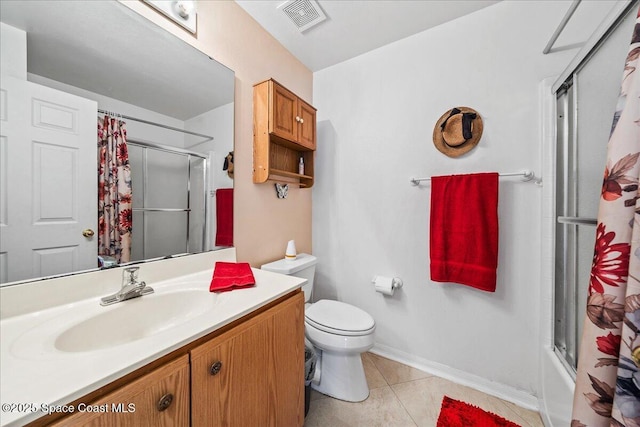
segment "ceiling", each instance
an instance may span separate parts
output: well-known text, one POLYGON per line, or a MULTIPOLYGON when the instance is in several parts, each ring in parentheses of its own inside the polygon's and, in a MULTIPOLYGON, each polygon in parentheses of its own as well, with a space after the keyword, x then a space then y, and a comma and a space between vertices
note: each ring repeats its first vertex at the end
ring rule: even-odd
POLYGON ((236 0, 237 3, 305 65, 314 72, 341 62, 377 48, 471 13, 496 3, 497 0, 323 0, 317 0, 318 4, 327 17, 325 21, 301 33, 288 16, 278 7, 286 0, 236 0))

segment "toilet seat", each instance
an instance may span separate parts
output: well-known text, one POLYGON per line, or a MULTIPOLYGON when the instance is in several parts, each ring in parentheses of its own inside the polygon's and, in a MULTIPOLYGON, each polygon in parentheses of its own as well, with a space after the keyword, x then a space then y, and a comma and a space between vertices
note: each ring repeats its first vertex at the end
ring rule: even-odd
POLYGON ((331 300, 320 300, 305 310, 305 320, 308 325, 325 332, 337 335, 348 336, 359 336, 371 334, 375 329, 375 321, 369 314, 357 307, 342 302, 331 300))

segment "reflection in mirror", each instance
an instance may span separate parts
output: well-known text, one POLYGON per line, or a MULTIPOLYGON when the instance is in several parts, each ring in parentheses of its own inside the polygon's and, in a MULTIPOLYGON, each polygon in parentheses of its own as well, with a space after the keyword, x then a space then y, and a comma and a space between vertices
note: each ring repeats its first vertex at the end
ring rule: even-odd
POLYGON ((232 244, 232 197, 233 180, 223 168, 226 158, 233 150, 234 72, 116 1, 94 2, 44 1, 7 1, 0 1, 2 84, 0 154, 0 284, 94 269, 102 262, 105 266, 210 250, 232 244), (107 170, 130 168, 131 194, 120 191, 121 212, 110 211, 112 228, 98 222, 98 169, 99 141, 96 121, 104 123, 105 114, 127 130, 117 141, 115 155, 121 164, 107 170), (110 251, 123 239, 107 239, 115 227, 130 233, 131 244, 110 251), (216 200, 218 191, 225 194, 223 203, 216 200), (120 145, 126 139, 126 151, 120 145))

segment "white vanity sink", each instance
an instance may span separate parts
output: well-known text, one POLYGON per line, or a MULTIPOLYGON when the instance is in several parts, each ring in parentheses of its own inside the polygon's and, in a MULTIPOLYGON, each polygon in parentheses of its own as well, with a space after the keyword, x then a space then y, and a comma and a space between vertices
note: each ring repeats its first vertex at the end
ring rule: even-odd
POLYGON ((87 352, 114 350, 123 345, 144 342, 157 336, 162 341, 162 336, 171 332, 190 322, 213 315, 220 310, 221 302, 227 300, 226 295, 212 293, 200 283, 178 281, 170 285, 156 287, 154 293, 113 304, 105 307, 100 305, 100 300, 95 298, 52 309, 36 315, 30 320, 31 327, 18 336, 9 347, 11 354, 23 359, 44 360, 74 354, 81 355, 87 352))
MULTIPOLYGON (((43 403, 64 405, 82 397, 254 311, 300 287, 303 279, 253 269, 257 286, 221 293, 208 292, 215 261, 235 262, 235 249, 230 249, 142 265, 141 277, 155 289, 155 293, 107 306, 100 306, 100 298, 117 291, 121 278, 121 272, 108 270, 51 281, 36 282, 20 292, 0 288, 0 302, 7 312, 17 305, 35 307, 34 303, 56 300, 62 303, 47 305, 0 319, 0 379, 0 399, 3 403, 32 402, 38 407, 43 403), (102 288, 99 294, 93 293, 84 298, 70 298, 65 301, 60 296, 70 293, 71 285, 75 294, 82 294, 88 283, 102 288), (186 271, 190 274, 175 275, 174 271, 186 271)), ((43 415, 41 411, 35 412, 0 412, 0 426, 5 427, 23 425, 43 415)))
POLYGON ((104 312, 91 317, 66 329, 55 338, 54 345, 57 350, 68 352, 77 352, 92 351, 115 346, 127 343, 156 334, 168 329, 179 325, 214 308, 217 298, 206 290, 198 289, 187 289, 178 291, 147 295, 115 304, 104 312))

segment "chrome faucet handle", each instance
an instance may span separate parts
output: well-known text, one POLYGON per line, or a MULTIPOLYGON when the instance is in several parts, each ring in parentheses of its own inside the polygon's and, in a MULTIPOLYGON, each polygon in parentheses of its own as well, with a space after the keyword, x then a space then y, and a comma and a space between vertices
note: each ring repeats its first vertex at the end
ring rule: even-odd
POLYGON ((123 270, 122 287, 129 286, 127 285, 137 284, 138 282, 139 267, 128 267, 123 270))

